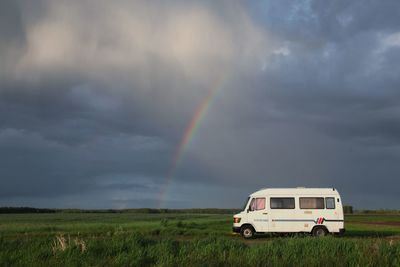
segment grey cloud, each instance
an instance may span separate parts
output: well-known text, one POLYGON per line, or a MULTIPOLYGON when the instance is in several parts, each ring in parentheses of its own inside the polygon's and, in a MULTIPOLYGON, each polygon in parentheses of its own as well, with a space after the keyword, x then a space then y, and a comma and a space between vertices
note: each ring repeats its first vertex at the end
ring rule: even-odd
POLYGON ((14 196, 55 196, 59 194, 80 193, 108 188, 113 189, 117 185, 123 183, 128 187, 135 185, 131 180, 133 176, 136 180, 144 175, 153 175, 157 177, 163 174, 166 168, 161 150, 163 146, 162 141, 150 137, 130 136, 123 135, 108 137, 93 137, 91 141, 77 147, 69 146, 46 139, 35 133, 29 133, 21 130, 5 129, 0 133, 0 145, 2 153, 2 176, 4 180, 2 186, 2 198, 14 196), (113 182, 104 184, 104 177, 113 182), (159 159, 154 158, 155 154, 159 159))
POLYGON ((70 2, 41 1, 36 3, 17 2, 3 2, 1 12, 7 8, 10 12, 1 16, 0 36, 4 41, 0 46, 0 116, 1 204, 46 206, 49 202, 61 207, 157 207, 162 201, 162 192, 166 190, 163 205, 171 207, 238 207, 246 195, 259 187, 278 186, 335 186, 342 192, 347 202, 362 207, 380 207, 395 208, 397 177, 400 173, 397 162, 400 158, 399 143, 399 72, 400 40, 397 11, 400 6, 396 1, 337 1, 331 4, 320 1, 288 1, 247 3, 179 1, 163 2, 96 1, 70 2), (209 108, 200 121, 174 173, 170 186, 165 187, 178 145, 197 108, 212 88, 220 87, 209 108), (373 193, 374 201, 367 199, 373 193))

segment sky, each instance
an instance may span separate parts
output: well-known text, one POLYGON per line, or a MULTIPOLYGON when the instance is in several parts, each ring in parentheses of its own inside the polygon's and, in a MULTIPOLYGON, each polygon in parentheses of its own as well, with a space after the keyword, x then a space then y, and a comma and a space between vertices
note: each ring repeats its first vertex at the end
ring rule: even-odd
POLYGON ((240 208, 249 194, 263 187, 336 187, 341 194, 344 203, 360 209, 400 209, 400 4, 398 0, 276 1, 189 1, 185 0, 123 1, 88 0, 78 1, 24 1, 4 0, 0 5, 0 206, 27 206, 57 208, 240 208))

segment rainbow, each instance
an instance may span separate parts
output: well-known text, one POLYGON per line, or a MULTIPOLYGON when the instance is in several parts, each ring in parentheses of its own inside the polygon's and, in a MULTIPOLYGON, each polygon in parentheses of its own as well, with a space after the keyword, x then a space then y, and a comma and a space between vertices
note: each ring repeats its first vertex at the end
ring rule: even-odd
POLYGON ((168 172, 166 177, 166 181, 160 193, 159 199, 159 203, 158 207, 162 208, 164 204, 166 196, 170 187, 178 167, 183 158, 183 154, 193 138, 201 122, 219 91, 223 88, 226 80, 226 74, 219 77, 208 92, 208 93, 197 107, 194 114, 185 130, 183 135, 178 145, 173 158, 171 166, 168 172))

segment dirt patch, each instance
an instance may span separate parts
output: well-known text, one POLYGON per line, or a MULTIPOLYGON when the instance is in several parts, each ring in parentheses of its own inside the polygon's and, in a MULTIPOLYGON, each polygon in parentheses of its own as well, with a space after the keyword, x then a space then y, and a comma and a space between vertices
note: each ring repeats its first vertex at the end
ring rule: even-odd
POLYGON ((354 223, 363 224, 374 225, 391 226, 396 226, 400 227, 400 221, 396 221, 386 222, 382 221, 379 221, 375 222, 356 222, 354 223))

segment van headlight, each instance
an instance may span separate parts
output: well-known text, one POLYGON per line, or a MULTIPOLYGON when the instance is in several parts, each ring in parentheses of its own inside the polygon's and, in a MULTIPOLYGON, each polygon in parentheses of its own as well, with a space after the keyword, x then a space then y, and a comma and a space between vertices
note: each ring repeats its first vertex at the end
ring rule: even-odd
POLYGON ((234 217, 233 220, 234 223, 240 223, 241 219, 242 218, 236 217, 234 217))

